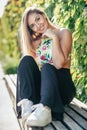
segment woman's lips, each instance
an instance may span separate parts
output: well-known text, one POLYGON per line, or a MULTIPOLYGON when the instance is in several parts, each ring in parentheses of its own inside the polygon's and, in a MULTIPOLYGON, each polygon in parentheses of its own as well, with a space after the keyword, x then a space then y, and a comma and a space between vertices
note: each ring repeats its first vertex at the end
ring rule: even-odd
POLYGON ((43 31, 44 29, 44 27, 42 27, 41 26, 40 31, 43 31))

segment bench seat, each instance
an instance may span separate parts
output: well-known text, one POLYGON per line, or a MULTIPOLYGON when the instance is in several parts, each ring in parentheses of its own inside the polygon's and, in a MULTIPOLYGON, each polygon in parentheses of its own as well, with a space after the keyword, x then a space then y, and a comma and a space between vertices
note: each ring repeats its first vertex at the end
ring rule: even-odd
MULTIPOLYGON (((17 119, 19 123, 21 129, 24 130, 87 130, 87 105, 86 105, 77 99, 75 97, 72 102, 67 106, 65 108, 64 116, 64 120, 62 121, 51 121, 53 122, 48 125, 42 128, 41 126, 41 128, 37 127, 32 127, 32 128, 28 126, 26 126, 22 120, 23 119, 17 119)), ((13 107, 16 114, 16 87, 17 75, 15 74, 11 74, 9 75, 5 75, 4 78, 9 94, 13 104, 13 107)))

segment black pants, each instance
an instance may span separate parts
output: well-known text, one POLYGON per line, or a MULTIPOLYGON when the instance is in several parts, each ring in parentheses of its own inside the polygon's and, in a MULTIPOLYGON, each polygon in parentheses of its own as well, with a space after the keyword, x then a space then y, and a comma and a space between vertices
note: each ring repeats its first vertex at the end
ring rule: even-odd
MULTIPOLYGON (((50 107, 53 113, 63 113, 64 111, 64 105, 69 104, 75 95, 75 87, 71 77, 70 70, 68 69, 63 68, 58 70, 54 66, 47 63, 43 65, 41 71, 39 69, 36 63, 32 57, 30 56, 25 56, 21 61, 18 68, 17 81, 17 89, 16 100, 16 104, 21 100, 24 98, 28 98, 29 100, 33 101, 34 104, 41 103, 50 107)), ((19 118, 21 114, 21 110, 20 107, 17 107, 17 112, 19 118)))

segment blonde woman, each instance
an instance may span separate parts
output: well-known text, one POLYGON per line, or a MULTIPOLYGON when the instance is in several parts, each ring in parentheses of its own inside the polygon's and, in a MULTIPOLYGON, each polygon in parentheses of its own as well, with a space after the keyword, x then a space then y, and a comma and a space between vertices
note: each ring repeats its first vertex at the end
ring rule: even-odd
POLYGON ((39 9, 29 8, 27 9, 26 9, 23 15, 21 27, 22 31, 22 48, 23 56, 21 60, 18 68, 17 87, 17 107, 18 119, 21 116, 27 123, 28 125, 33 126, 40 126, 40 127, 44 126, 48 124, 53 120, 63 120, 64 107, 65 105, 70 103, 75 95, 76 91, 75 88, 70 72, 70 65, 71 59, 70 55, 72 46, 72 36, 71 32, 67 29, 63 28, 58 28, 51 23, 48 18, 46 14, 42 11, 39 9))

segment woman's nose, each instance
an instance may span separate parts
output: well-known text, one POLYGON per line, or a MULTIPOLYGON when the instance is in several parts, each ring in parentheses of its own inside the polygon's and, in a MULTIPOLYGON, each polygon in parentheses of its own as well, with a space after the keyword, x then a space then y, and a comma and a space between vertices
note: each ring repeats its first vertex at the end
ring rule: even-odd
POLYGON ((40 28, 40 24, 38 22, 36 25, 38 29, 40 28))

